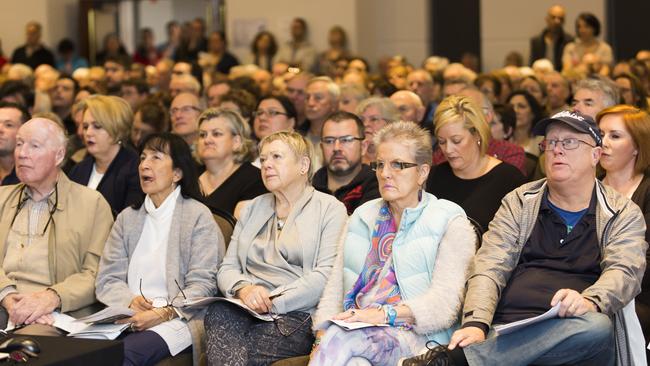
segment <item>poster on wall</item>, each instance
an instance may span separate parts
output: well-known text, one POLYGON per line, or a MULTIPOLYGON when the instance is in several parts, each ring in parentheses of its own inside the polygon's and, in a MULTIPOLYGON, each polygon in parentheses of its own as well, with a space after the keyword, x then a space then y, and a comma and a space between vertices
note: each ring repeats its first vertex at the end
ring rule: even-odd
POLYGON ((246 48, 250 46, 250 42, 254 39, 255 35, 261 31, 267 29, 267 19, 235 19, 233 22, 232 46, 236 48, 246 48))

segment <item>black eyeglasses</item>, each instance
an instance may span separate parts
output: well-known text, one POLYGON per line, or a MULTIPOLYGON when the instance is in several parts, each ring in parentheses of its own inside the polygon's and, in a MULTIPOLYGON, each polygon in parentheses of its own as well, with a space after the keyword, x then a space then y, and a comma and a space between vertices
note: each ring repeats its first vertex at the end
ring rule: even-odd
POLYGON ((568 138, 563 140, 551 139, 547 139, 540 141, 539 146, 540 150, 545 151, 552 151, 559 142, 564 150, 573 150, 578 148, 581 142, 582 143, 591 147, 597 147, 582 140, 575 138, 568 138))
POLYGON ((157 297, 150 300, 143 294, 142 287, 142 278, 140 278, 139 285, 139 289, 140 293, 144 300, 152 304, 153 308, 161 308, 170 306, 176 308, 180 308, 184 306, 185 301, 187 298, 184 292, 175 278, 174 281, 179 291, 183 298, 178 297, 178 294, 170 303, 167 298, 163 297, 157 297))
MULTIPOLYGON (((420 164, 415 163, 396 161, 387 162, 390 166, 391 170, 396 171, 400 171, 409 168, 415 167, 420 164)), ((371 169, 375 171, 380 171, 385 168, 386 162, 382 161, 377 161, 375 162, 371 162, 370 165, 371 169)))
POLYGON ((253 112, 252 115, 254 118, 257 117, 267 116, 270 118, 277 117, 275 116, 281 115, 288 116, 288 114, 280 111, 272 110, 264 110, 260 109, 258 110, 253 112))
POLYGON ((326 136, 321 138, 321 143, 325 145, 334 145, 338 140, 341 145, 350 145, 355 141, 361 141, 365 139, 363 138, 348 135, 346 136, 335 137, 333 136, 326 136))
MULTIPOLYGON (((13 225, 17 216, 22 209, 30 198, 30 197, 25 195, 24 192, 27 187, 28 186, 24 185, 23 186, 20 191, 19 195, 18 204, 15 212, 11 221, 10 227, 13 227, 13 225)), ((50 208, 48 220, 45 225, 41 234, 41 236, 45 234, 49 225, 53 220, 53 215, 56 211, 58 204, 58 181, 54 188, 54 205, 50 208)), ((49 205, 49 196, 47 199, 49 205)))

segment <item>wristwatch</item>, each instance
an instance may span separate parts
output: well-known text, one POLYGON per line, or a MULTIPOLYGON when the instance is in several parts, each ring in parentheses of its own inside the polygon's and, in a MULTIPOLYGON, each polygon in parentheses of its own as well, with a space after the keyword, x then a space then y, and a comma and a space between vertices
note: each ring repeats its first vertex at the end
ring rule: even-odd
POLYGON ((386 323, 390 325, 391 326, 395 326, 395 321, 397 317, 397 310, 391 305, 384 305, 383 308, 384 311, 386 316, 386 323))

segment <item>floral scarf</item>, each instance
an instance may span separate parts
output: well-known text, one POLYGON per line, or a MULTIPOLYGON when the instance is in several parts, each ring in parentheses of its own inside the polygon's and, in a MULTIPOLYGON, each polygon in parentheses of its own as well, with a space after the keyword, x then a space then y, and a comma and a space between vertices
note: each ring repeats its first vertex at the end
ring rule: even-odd
POLYGON ((344 297, 344 309, 359 308, 359 299, 378 285, 373 301, 373 305, 396 304, 401 301, 401 295, 392 263, 385 277, 380 279, 379 278, 386 263, 392 254, 392 245, 397 229, 395 220, 386 203, 380 209, 378 217, 375 224, 371 241, 372 245, 369 251, 362 269, 357 280, 352 288, 344 297))

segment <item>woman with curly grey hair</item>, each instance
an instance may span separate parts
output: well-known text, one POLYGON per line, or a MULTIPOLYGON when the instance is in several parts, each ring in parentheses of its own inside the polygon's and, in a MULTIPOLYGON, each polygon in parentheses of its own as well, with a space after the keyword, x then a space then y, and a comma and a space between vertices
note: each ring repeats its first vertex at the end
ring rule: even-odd
POLYGON ((238 113, 227 109, 216 108, 204 111, 199 118, 198 156, 205 165, 206 170, 199 178, 199 185, 204 198, 204 203, 210 207, 223 210, 231 214, 235 213, 238 203, 252 199, 266 192, 260 174, 260 170, 251 164, 255 157, 255 150, 249 126, 238 113))

